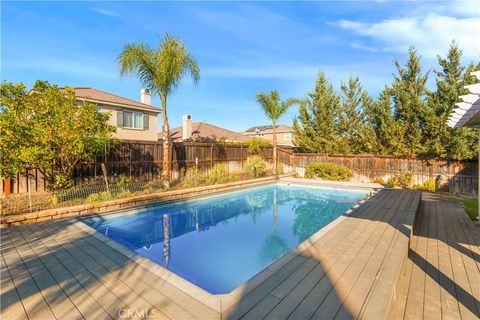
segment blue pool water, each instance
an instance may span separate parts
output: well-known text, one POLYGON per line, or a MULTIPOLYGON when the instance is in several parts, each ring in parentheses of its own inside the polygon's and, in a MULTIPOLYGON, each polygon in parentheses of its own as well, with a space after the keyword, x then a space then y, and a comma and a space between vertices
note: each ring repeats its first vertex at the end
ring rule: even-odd
POLYGON ((95 217, 83 220, 87 224, 145 257, 161 265, 213 294, 227 293, 252 277, 289 250, 295 247, 323 227, 341 215, 365 196, 366 192, 274 184, 215 196, 186 201, 176 202, 147 207, 131 215, 95 217))

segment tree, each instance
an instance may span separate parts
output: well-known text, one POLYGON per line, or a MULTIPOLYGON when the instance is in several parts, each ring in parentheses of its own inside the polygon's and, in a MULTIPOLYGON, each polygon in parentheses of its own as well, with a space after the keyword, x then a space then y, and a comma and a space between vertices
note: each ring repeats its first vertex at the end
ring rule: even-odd
POLYGON ((409 58, 404 68, 399 61, 395 61, 398 74, 394 77, 394 81, 392 87, 392 94, 394 105, 394 111, 395 119, 401 124, 404 129, 404 153, 409 156, 413 156, 424 153, 424 145, 422 144, 423 134, 423 119, 426 107, 426 100, 428 92, 426 85, 428 78, 428 73, 422 75, 420 60, 415 47, 409 47, 409 58))
POLYGON ((305 152, 330 153, 336 152, 339 141, 339 137, 336 130, 338 112, 340 103, 340 99, 327 79, 324 73, 320 72, 316 81, 315 90, 308 94, 308 98, 304 101, 300 101, 299 114, 293 121, 294 133, 294 143, 300 151, 305 152))
POLYGON ((5 82, 1 84, 0 139, 1 158, 0 165, 0 173, 2 177, 7 177, 30 168, 45 168, 55 176, 53 188, 64 188, 70 186, 72 170, 77 163, 94 161, 97 155, 103 151, 105 147, 113 141, 112 134, 116 128, 108 124, 109 114, 97 112, 95 105, 87 102, 78 105, 74 90, 67 88, 61 89, 46 82, 37 81, 32 90, 27 91, 24 85, 5 82))
POLYGON ((181 84, 184 77, 188 74, 192 77, 195 85, 197 84, 200 78, 200 71, 197 63, 193 57, 189 54, 186 47, 179 39, 167 34, 160 43, 158 49, 154 49, 150 45, 143 43, 132 43, 125 45, 117 60, 120 67, 120 75, 133 75, 139 78, 142 85, 153 93, 158 95, 161 99, 163 120, 162 133, 163 131, 163 154, 162 177, 169 179, 170 171, 170 140, 169 127, 167 113, 167 99, 181 84))
POLYGON ((275 174, 278 174, 277 169, 277 143, 276 130, 277 122, 282 115, 294 104, 298 103, 298 99, 290 98, 284 101, 281 101, 278 91, 272 91, 268 94, 261 92, 256 95, 257 101, 267 117, 271 120, 272 124, 273 141, 273 162, 274 170, 275 174))
POLYGON ((340 139, 340 143, 338 147, 338 152, 346 154, 351 153, 355 153, 372 152, 374 148, 375 142, 371 143, 374 137, 373 127, 366 121, 366 110, 365 106, 374 102, 363 88, 358 77, 353 78, 351 75, 347 83, 341 83, 341 100, 340 109, 338 115, 338 124, 337 128, 340 139))
POLYGON ((474 129, 468 128, 449 128, 447 124, 447 120, 456 104, 460 100, 459 96, 467 93, 463 86, 467 84, 476 83, 475 79, 470 79, 470 71, 475 70, 475 65, 471 63, 468 69, 461 65, 461 60, 462 52, 455 41, 452 41, 445 57, 438 55, 437 57, 440 70, 434 71, 436 78, 436 88, 435 92, 430 93, 428 99, 428 107, 425 114, 424 127, 425 145, 426 147, 425 154, 429 156, 446 158, 454 160, 460 160, 469 159, 476 156, 476 150, 477 137, 474 129))
POLYGON ((388 155, 403 155, 404 149, 404 144, 403 140, 404 134, 404 129, 400 123, 395 120, 393 113, 393 106, 392 91, 390 87, 385 87, 380 93, 378 98, 374 103, 367 104, 366 111, 366 120, 372 127, 375 134, 373 139, 375 142, 374 149, 374 153, 388 155))

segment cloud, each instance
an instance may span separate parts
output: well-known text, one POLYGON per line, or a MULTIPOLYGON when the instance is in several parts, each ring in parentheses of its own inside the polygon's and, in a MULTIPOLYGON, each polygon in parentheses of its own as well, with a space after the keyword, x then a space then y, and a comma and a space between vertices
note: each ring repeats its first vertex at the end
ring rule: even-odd
MULTIPOLYGON (((480 33, 478 32, 480 24, 480 17, 478 16, 460 18, 436 13, 431 13, 424 15, 416 15, 404 17, 388 19, 382 21, 369 23, 350 20, 340 20, 336 23, 341 29, 349 30, 358 35, 376 40, 376 47, 380 47, 379 51, 383 51, 406 52, 409 46, 413 45, 418 49, 420 53, 426 57, 434 57, 438 54, 444 54, 448 48, 451 41, 455 39, 467 58, 480 58, 480 33)), ((354 43, 352 46, 358 49, 371 51, 371 47, 362 46, 354 43)))
POLYGON ((96 7, 92 7, 91 10, 100 14, 112 17, 118 17, 119 15, 119 14, 113 11, 106 9, 96 7))

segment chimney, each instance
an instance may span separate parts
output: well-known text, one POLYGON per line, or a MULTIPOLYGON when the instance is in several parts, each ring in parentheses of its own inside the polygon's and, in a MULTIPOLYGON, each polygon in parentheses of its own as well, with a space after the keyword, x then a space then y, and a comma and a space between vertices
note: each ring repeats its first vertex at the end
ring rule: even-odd
POLYGON ((182 140, 188 140, 192 135, 192 116, 189 114, 187 114, 183 116, 182 136, 182 140))
POLYGON ((141 90, 141 102, 148 105, 152 105, 151 100, 151 94, 149 89, 145 88, 141 90))

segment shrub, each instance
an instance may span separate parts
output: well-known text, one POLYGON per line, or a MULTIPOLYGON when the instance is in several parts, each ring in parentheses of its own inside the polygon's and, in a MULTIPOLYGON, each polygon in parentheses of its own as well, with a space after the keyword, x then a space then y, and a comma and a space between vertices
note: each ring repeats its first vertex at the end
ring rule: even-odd
POLYGON ((194 187, 198 186, 205 185, 207 179, 205 175, 200 174, 199 170, 195 167, 190 167, 192 168, 188 168, 185 172, 184 177, 182 184, 185 187, 194 187))
POLYGON ((106 192, 101 192, 99 193, 93 193, 88 196, 85 200, 86 203, 90 203, 106 201, 111 199, 112 198, 110 193, 106 192))
POLYGON ((267 141, 255 138, 252 138, 246 142, 248 146, 248 150, 251 155, 259 155, 262 149, 263 148, 271 146, 271 144, 267 141))
POLYGON ((332 163, 312 163, 307 166, 305 172, 305 178, 310 179, 317 179, 319 178, 325 180, 344 181, 348 181, 353 177, 353 173, 351 169, 345 166, 332 163))
POLYGON ((228 182, 229 178, 230 174, 229 176, 228 170, 225 164, 216 164, 210 171, 207 176, 207 181, 208 185, 209 185, 228 182))
POLYGON ((277 165, 277 170, 278 174, 282 174, 286 172, 283 171, 285 171, 285 167, 284 163, 278 162, 277 165))
POLYGON ((413 177, 412 173, 407 172, 409 173, 405 173, 397 174, 392 177, 387 181, 387 185, 390 187, 395 187, 408 188, 412 187, 413 183, 413 177))
POLYGON ((417 186, 417 189, 420 190, 428 191, 432 192, 436 192, 437 190, 437 186, 434 180, 432 179, 428 179, 422 184, 417 186))
POLYGON ((385 180, 381 177, 379 178, 377 178, 373 179, 373 183, 374 183, 383 184, 381 185, 385 184, 385 180))
POLYGON ((265 175, 267 170, 267 164, 263 159, 261 156, 255 155, 247 158, 245 165, 246 170, 255 178, 260 177, 265 175))
POLYGON ((132 181, 130 178, 126 178, 126 176, 122 176, 117 182, 116 185, 120 191, 121 192, 126 192, 130 191, 129 188, 129 186, 132 181))

